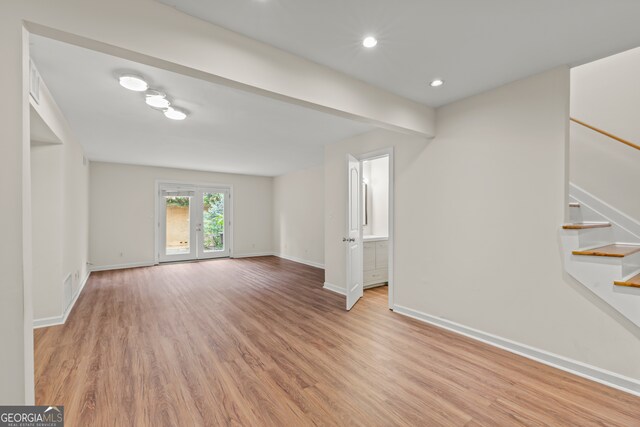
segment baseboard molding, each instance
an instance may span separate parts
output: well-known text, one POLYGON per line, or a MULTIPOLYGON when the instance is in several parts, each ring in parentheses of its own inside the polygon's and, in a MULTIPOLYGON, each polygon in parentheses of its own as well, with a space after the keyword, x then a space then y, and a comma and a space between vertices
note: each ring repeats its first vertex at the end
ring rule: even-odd
POLYGON ((282 254, 274 253, 274 256, 295 262, 303 264, 317 268, 324 269, 324 264, 311 261, 292 256, 282 254))
POLYGON ((34 319, 33 322, 33 328, 35 329, 53 326, 60 325, 64 324, 64 316, 54 316, 56 317, 51 317, 38 319, 34 319))
POLYGON ((504 338, 468 327, 454 322, 424 313, 399 305, 394 305, 394 312, 404 315, 465 336, 539 362, 547 365, 608 386, 640 397, 640 381, 632 378, 627 377, 571 359, 523 344, 504 338))
POLYGON ((363 286, 363 288, 364 290, 371 289, 384 286, 388 286, 388 282, 383 282, 385 283, 379 283, 368 285, 363 286))
POLYGON ((90 276, 91 272, 89 271, 86 275, 80 286, 80 287, 74 296, 68 308, 63 315, 59 316, 40 319, 34 319, 33 324, 33 328, 35 329, 52 326, 61 325, 65 323, 69 315, 73 309, 77 300, 82 292, 90 276))
POLYGON ((574 198, 583 203, 601 215, 607 218, 612 222, 640 239, 640 223, 635 219, 618 210, 580 187, 570 182, 570 195, 574 198))
POLYGON ((346 295, 346 289, 342 288, 328 282, 324 282, 323 288, 342 295, 346 295))
POLYGON ((274 256, 274 252, 257 252, 255 253, 235 254, 232 255, 231 258, 246 258, 259 257, 270 256, 274 256))
POLYGON ((116 270, 132 268, 147 267, 153 266, 156 264, 152 261, 150 262, 143 262, 131 263, 111 265, 97 266, 92 266, 91 269, 92 272, 116 270))

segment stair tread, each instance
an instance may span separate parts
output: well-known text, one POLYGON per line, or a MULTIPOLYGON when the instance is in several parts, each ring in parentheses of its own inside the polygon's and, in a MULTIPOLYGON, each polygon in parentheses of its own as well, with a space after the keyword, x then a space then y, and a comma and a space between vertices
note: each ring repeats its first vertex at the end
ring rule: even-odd
POLYGON ((585 250, 578 250, 571 252, 575 255, 595 256, 614 257, 624 257, 635 253, 640 252, 640 245, 626 244, 610 244, 603 246, 599 247, 585 250))
POLYGON ((637 275, 631 278, 626 281, 614 281, 615 285, 621 286, 634 287, 640 288, 640 274, 637 274, 637 275))
POLYGON ((572 223, 564 224, 563 227, 565 229, 584 229, 599 228, 610 227, 611 225, 610 223, 606 222, 578 222, 576 223, 572 223))

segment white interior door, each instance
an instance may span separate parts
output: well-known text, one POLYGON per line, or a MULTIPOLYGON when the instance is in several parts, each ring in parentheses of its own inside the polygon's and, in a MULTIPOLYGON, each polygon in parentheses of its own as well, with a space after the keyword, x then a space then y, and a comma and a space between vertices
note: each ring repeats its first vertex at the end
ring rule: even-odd
POLYGON ((162 185, 160 189, 159 196, 159 210, 158 237, 159 249, 158 258, 160 262, 179 261, 223 257, 230 257, 230 243, 229 239, 230 219, 230 190, 223 188, 202 188, 187 186, 178 187, 162 185))
POLYGON ((347 235, 343 240, 347 245, 346 255, 347 273, 347 295, 346 307, 349 311, 363 295, 363 254, 362 231, 362 203, 361 190, 362 186, 361 167, 361 162, 352 155, 348 155, 348 184, 347 217, 347 235))

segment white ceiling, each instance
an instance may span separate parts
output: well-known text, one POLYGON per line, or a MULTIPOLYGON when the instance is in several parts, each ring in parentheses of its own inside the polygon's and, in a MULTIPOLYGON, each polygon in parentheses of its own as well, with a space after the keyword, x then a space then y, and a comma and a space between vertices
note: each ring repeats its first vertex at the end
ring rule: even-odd
POLYGON ((433 106, 439 106, 560 65, 577 65, 640 45, 640 1, 636 0, 266 0, 159 0, 187 13, 307 58, 408 98, 433 106), (370 33, 380 40, 376 48, 367 51, 361 44, 362 38, 370 33), (446 80, 445 86, 435 89, 427 85, 435 77, 446 80))
POLYGON ((270 176, 275 176, 323 163, 324 144, 335 142, 372 129, 369 125, 253 94, 122 59, 38 36, 32 36, 31 55, 42 77, 69 122, 70 126, 91 160, 270 176), (117 76, 123 72, 132 72, 144 76, 151 85, 170 94, 175 106, 191 112, 187 119, 179 122, 166 119, 163 114, 145 105, 143 95, 123 89, 118 84, 117 76))

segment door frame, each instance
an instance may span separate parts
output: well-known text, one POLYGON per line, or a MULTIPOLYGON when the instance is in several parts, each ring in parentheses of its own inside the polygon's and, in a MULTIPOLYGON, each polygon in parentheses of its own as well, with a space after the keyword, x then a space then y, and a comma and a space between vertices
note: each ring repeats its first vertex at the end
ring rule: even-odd
POLYGON ((388 285, 388 306, 389 310, 393 310, 395 297, 395 187, 394 156, 394 146, 387 148, 376 150, 358 155, 354 155, 361 163, 366 160, 372 160, 388 156, 389 162, 389 185, 388 192, 389 196, 388 205, 388 232, 388 285))
MULTIPOLYGON (((234 209, 233 184, 224 184, 205 182, 201 182, 161 179, 155 179, 154 201, 155 205, 154 212, 154 265, 159 265, 160 261, 159 257, 160 251, 160 220, 161 216, 159 203, 160 199, 160 189, 162 185, 173 185, 196 189, 199 188, 215 188, 228 190, 229 194, 228 212, 229 216, 228 220, 226 219, 228 227, 229 258, 234 258, 234 252, 234 209)), ((213 260, 217 258, 204 258, 201 260, 213 260)))

